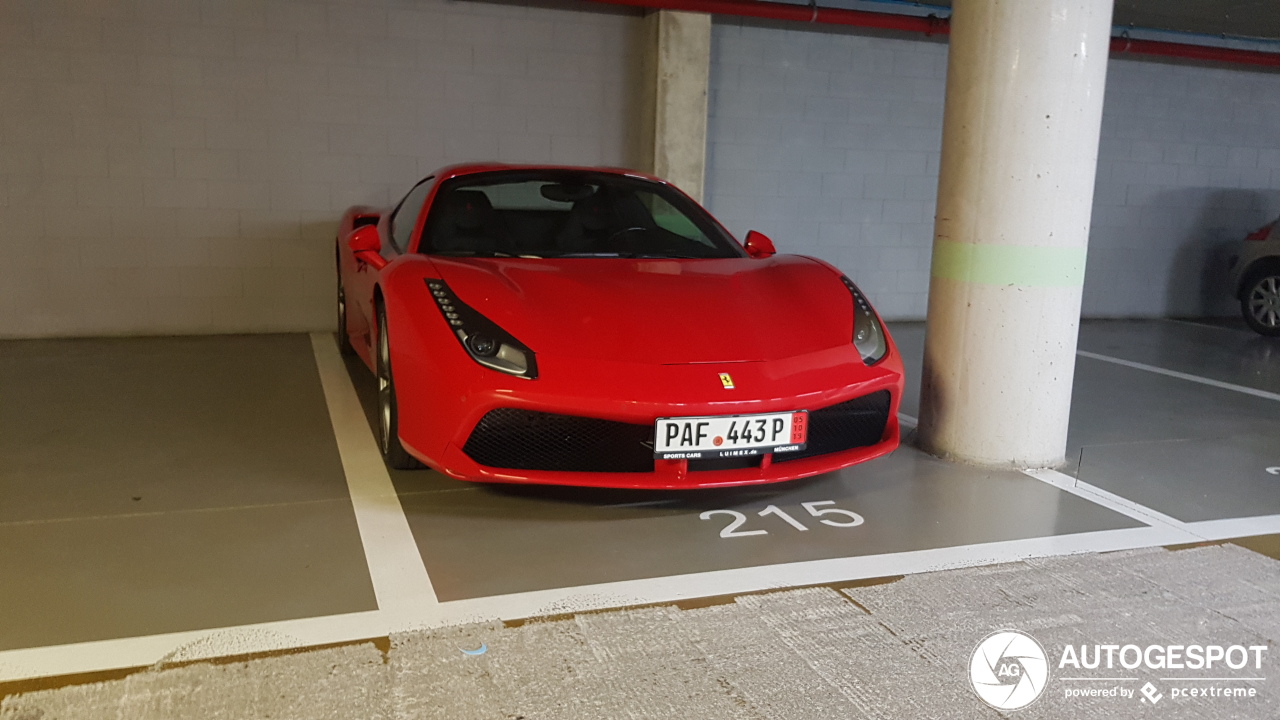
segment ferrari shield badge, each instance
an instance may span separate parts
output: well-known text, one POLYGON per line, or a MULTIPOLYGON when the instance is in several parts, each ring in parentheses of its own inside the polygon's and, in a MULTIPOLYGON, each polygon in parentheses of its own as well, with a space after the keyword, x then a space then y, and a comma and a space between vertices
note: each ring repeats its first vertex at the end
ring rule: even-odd
POLYGON ((730 390, 735 388, 734 383, 731 377, 728 373, 720 373, 719 377, 725 390, 730 390))

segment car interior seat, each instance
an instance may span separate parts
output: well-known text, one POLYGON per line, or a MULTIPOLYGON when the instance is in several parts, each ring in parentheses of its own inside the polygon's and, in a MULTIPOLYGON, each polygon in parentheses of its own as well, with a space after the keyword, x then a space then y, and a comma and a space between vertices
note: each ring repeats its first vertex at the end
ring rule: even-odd
POLYGON ((633 228, 653 229, 657 224, 636 193, 624 189, 612 188, 602 188, 593 195, 575 203, 563 228, 557 237, 557 247, 564 252, 608 252, 631 251, 631 248, 606 247, 611 238, 622 231, 633 228))
POLYGON ((444 196, 439 219, 433 224, 430 239, 430 246, 433 250, 449 252, 470 251, 483 254, 501 251, 502 225, 501 218, 494 209, 487 195, 479 190, 455 190, 444 196))
POLYGON ((617 231, 617 220, 605 192, 601 189, 592 195, 576 202, 569 212, 564 226, 556 236, 556 246, 559 251, 568 253, 601 251, 605 240, 613 233, 617 231))

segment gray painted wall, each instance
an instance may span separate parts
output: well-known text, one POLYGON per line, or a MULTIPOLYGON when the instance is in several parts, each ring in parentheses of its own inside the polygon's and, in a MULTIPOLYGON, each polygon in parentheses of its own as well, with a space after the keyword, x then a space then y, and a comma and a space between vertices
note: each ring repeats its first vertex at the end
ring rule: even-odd
MULTIPOLYGON (((727 21, 714 25, 709 128, 707 204, 737 234, 753 228, 771 235, 782 250, 819 256, 843 268, 891 319, 921 319, 925 314, 948 47, 941 41, 870 37, 835 31, 766 27, 759 24, 727 21)), ((1280 74, 1124 59, 1110 63, 1083 308, 1086 316, 1121 317, 1236 313, 1222 286, 1222 248, 1280 213, 1280 74)))
POLYGON ((588 12, 441 0, 100 0, 5 0, 0 3, 0 308, 0 336, 234 332, 329 328, 333 310, 333 236, 339 214, 351 203, 390 204, 416 180, 443 164, 467 160, 622 164, 636 62, 633 38, 638 16, 612 11, 588 12))
MULTIPOLYGON (((414 180, 442 164, 468 159, 624 165, 634 126, 639 17, 624 13, 438 0, 102 0, 0 1, 0 307, 0 336, 226 332, 321 329, 331 325, 331 244, 335 221, 347 204, 389 204, 414 180)), ((890 318, 921 318, 925 311, 945 75, 946 44, 718 20, 713 29, 707 182, 708 204, 738 235, 755 228, 772 235, 783 251, 821 255, 850 272, 890 318)), ((1203 270, 1205 258, 1280 211, 1280 74, 1124 60, 1113 62, 1109 79, 1084 308, 1090 316, 1140 316, 1233 311, 1203 270)))

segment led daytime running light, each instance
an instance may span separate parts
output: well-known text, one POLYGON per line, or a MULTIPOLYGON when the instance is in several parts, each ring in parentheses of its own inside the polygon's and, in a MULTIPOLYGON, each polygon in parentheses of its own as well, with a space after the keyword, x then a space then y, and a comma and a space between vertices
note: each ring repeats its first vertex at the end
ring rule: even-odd
POLYGON ((484 316, 459 300, 443 280, 427 279, 426 284, 445 321, 450 325, 463 348, 474 361, 481 365, 494 370, 525 379, 537 379, 536 355, 529 348, 484 316))
POLYGON ((862 357, 865 365, 873 365, 886 355, 888 346, 884 330, 870 304, 854 283, 848 278, 842 275, 841 280, 850 293, 854 303, 854 330, 852 340, 862 357))

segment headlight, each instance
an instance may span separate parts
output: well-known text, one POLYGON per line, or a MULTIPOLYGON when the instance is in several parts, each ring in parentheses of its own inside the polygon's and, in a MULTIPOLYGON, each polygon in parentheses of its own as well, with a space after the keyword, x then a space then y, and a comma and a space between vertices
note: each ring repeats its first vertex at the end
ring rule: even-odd
POLYGON ((888 348, 885 332, 866 298, 849 278, 842 275, 841 280, 852 295, 854 316, 854 328, 852 341, 862 357, 865 365, 873 365, 884 357, 888 348))
POLYGON ((479 364, 495 370, 526 379, 535 379, 537 375, 535 355, 529 348, 484 316, 460 301, 444 281, 429 278, 426 283, 440 311, 467 353, 479 364))

